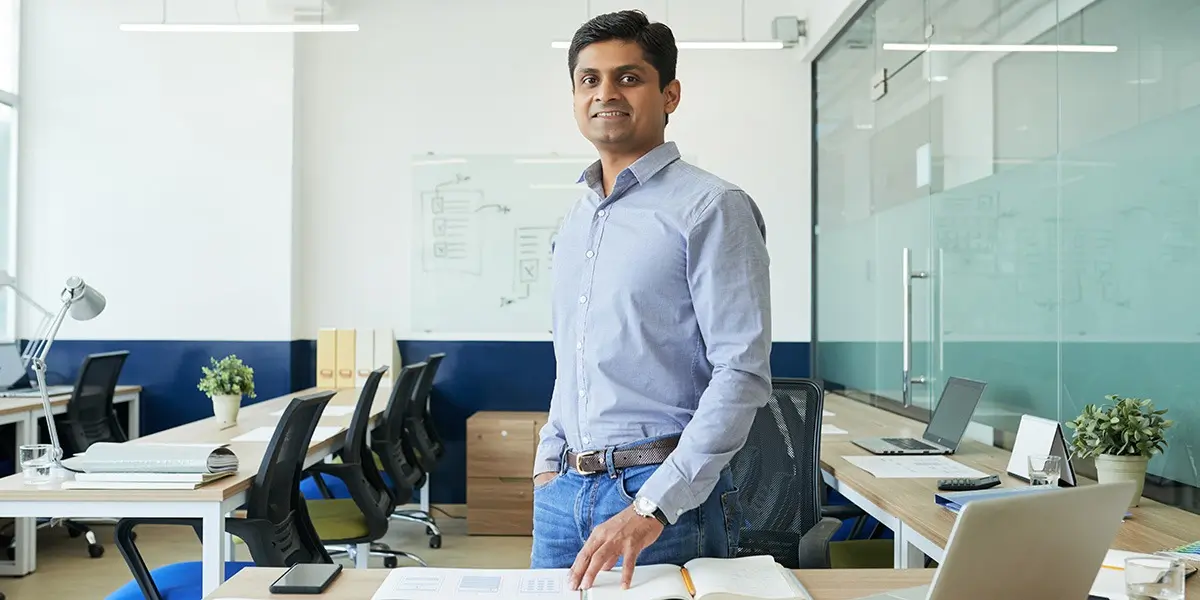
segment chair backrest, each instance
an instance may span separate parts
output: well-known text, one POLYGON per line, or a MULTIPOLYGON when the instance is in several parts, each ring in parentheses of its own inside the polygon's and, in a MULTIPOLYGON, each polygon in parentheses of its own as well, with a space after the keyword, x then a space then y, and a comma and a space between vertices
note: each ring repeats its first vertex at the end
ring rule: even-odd
MULTIPOLYGON (((345 447, 342 454, 344 464, 358 464, 367 485, 361 487, 362 492, 354 494, 360 486, 353 486, 351 481, 346 482, 353 498, 367 517, 369 525, 382 523, 382 529, 386 532, 389 516, 395 504, 395 500, 378 470, 371 450, 368 443, 368 433, 370 426, 370 414, 380 382, 388 367, 382 366, 369 374, 358 401, 347 433, 345 447)), ((368 527, 374 531, 375 527, 368 527)))
POLYGON ((336 393, 333 389, 294 398, 286 408, 267 447, 246 504, 248 519, 259 519, 269 522, 273 529, 269 543, 264 545, 261 540, 245 539, 257 564, 281 566, 302 563, 327 563, 331 561, 312 525, 300 487, 304 475, 303 468, 313 434, 325 407, 336 393))
POLYGON ((70 423, 70 441, 75 452, 84 452, 93 444, 100 442, 110 442, 119 443, 127 441, 126 435, 114 416, 113 401, 118 378, 130 351, 117 351, 87 355, 83 362, 67 407, 67 417, 70 423))
POLYGON ((411 404, 408 409, 409 416, 415 418, 423 418, 428 410, 430 396, 435 377, 441 361, 445 357, 445 353, 436 353, 428 356, 424 362, 425 366, 422 370, 414 391, 411 404))
POLYGON ((418 463, 412 455, 411 447, 407 447, 405 427, 406 410, 411 402, 416 384, 426 364, 422 362, 403 366, 397 376, 385 412, 382 426, 373 433, 372 445, 378 455, 386 471, 392 478, 398 504, 402 504, 407 502, 413 488, 424 476, 418 463))
POLYGON ((819 450, 823 403, 823 390, 820 384, 810 379, 777 378, 772 381, 773 389, 769 402, 758 410, 746 442, 730 463, 733 479, 740 491, 740 500, 746 520, 741 532, 738 555, 770 554, 785 568, 798 568, 800 538, 820 521, 821 515, 819 450))

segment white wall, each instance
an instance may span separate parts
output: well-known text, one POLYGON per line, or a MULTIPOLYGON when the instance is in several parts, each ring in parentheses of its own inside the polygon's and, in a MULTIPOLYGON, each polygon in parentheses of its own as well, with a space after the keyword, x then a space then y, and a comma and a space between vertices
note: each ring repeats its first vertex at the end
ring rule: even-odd
MULTIPOLYGON (((580 3, 557 0, 528 0, 517 3, 475 2, 467 20, 460 4, 356 2, 347 4, 341 18, 363 24, 356 35, 309 36, 299 41, 297 68, 305 116, 301 130, 303 296, 303 337, 314 337, 319 327, 392 325, 402 337, 409 331, 409 211, 408 157, 421 152, 473 154, 549 153, 595 153, 574 125, 565 50, 550 49, 549 41, 568 38, 586 17, 580 3)), ((743 186, 760 204, 768 223, 768 242, 773 262, 774 338, 781 341, 808 341, 810 316, 809 117, 808 73, 790 52, 682 51, 678 71, 683 90, 681 106, 668 127, 668 136, 703 167, 743 186)), ((706 1, 704 12, 675 2, 666 18, 663 2, 592 2, 592 14, 629 7, 643 8, 652 19, 668 19, 678 40, 739 38, 740 1, 706 1)), ((746 38, 769 39, 772 16, 799 13, 791 0, 749 2, 746 38)))

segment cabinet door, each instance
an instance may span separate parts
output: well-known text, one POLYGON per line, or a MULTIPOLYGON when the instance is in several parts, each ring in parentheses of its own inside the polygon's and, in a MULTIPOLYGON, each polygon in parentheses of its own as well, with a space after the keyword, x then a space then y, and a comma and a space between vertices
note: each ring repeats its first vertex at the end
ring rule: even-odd
POLYGON ((520 478, 531 478, 536 447, 536 434, 534 420, 528 416, 512 417, 501 414, 477 415, 468 421, 468 443, 467 472, 469 477, 520 478))
POLYGON ((532 479, 525 476, 520 478, 472 477, 468 479, 467 493, 468 511, 468 533, 474 535, 532 535, 533 501, 532 479))

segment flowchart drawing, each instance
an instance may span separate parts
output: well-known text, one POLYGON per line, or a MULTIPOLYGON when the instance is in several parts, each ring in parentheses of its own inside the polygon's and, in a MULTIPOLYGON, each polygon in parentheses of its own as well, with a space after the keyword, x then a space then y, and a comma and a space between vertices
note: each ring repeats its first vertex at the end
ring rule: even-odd
POLYGON ((502 307, 530 297, 530 287, 544 281, 548 281, 551 263, 553 238, 557 231, 556 227, 517 227, 514 233, 514 261, 515 269, 513 285, 513 295, 500 298, 502 307))
POLYGON ((425 238, 423 242, 422 264, 425 271, 452 271, 478 275, 482 273, 481 227, 479 209, 483 205, 484 194, 481 190, 439 189, 421 193, 422 231, 425 238))

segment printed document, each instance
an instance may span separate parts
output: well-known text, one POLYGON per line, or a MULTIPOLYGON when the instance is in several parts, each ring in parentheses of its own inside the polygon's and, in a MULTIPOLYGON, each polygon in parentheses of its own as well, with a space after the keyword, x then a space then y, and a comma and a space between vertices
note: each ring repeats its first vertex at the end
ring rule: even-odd
POLYGON ((944 456, 843 456, 845 460, 879 478, 978 478, 986 475, 983 473, 944 456))

